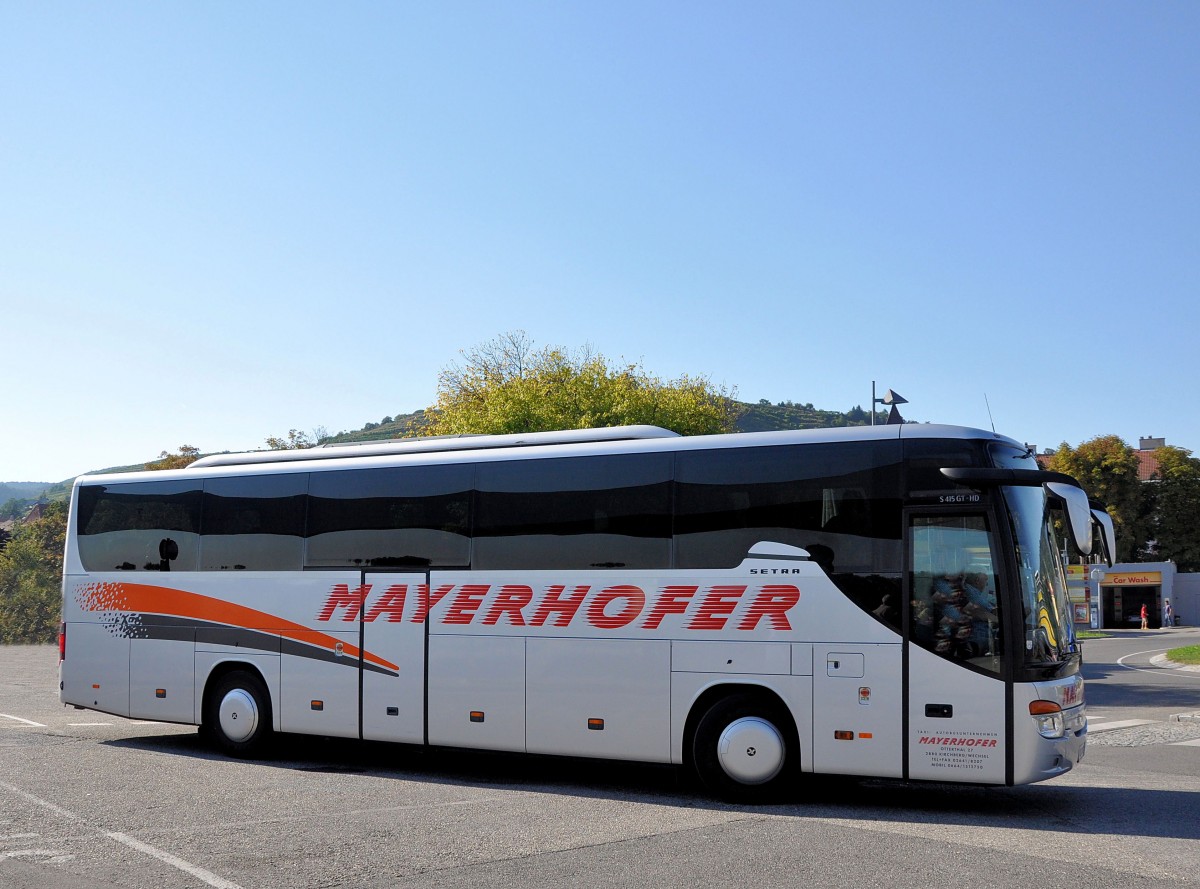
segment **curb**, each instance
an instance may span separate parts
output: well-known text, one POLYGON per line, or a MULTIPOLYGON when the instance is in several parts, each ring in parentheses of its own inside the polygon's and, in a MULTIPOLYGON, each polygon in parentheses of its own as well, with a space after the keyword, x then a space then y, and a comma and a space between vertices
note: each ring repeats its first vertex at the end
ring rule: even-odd
POLYGON ((1165 655, 1155 655, 1150 660, 1152 665, 1160 668, 1175 669, 1187 672, 1200 672, 1200 665, 1187 665, 1172 661, 1165 655))

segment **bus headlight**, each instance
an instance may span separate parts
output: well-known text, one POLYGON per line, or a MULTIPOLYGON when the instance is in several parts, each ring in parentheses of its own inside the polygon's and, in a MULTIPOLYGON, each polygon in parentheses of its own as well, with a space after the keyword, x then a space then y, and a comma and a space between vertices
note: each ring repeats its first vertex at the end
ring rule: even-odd
POLYGON ((1060 739, 1064 737, 1065 731, 1065 721, 1061 707, 1056 703, 1049 701, 1037 700, 1029 703, 1029 711, 1037 726, 1039 733, 1044 737, 1050 739, 1060 739))

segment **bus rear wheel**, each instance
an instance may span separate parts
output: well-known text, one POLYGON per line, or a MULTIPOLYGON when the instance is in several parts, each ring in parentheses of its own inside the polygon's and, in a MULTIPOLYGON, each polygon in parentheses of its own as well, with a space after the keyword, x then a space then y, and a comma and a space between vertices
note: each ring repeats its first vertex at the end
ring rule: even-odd
POLYGON ((272 732, 272 722, 269 695, 260 678, 249 671, 234 671, 221 678, 213 688, 206 699, 204 724, 209 734, 224 751, 236 756, 250 758, 261 754, 266 748, 272 732))
POLYGON ((791 782, 799 766, 799 749, 792 721, 782 706, 754 694, 738 694, 716 701, 700 719, 693 737, 692 761, 697 774, 705 788, 723 799, 739 802, 764 802, 774 800, 791 782))

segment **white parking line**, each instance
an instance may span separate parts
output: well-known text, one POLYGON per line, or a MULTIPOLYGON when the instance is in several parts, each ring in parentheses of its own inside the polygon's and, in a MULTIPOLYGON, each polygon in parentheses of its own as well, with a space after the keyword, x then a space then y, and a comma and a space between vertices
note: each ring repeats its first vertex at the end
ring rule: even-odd
POLYGON ((43 807, 68 820, 76 821, 80 820, 75 814, 61 807, 33 795, 15 786, 11 785, 6 782, 0 781, 0 787, 9 791, 25 799, 30 802, 43 807))
MULTIPOLYGON (((140 841, 119 832, 102 832, 106 837, 176 868, 217 889, 243 889, 239 885, 163 850, 140 841)), ((36 805, 43 807, 68 820, 78 822, 85 820, 74 813, 6 782, 0 780, 0 788, 8 791, 36 805)), ((4 853, 11 857, 61 855, 61 853, 45 850, 23 850, 19 852, 4 853)), ((66 860, 62 858, 51 858, 52 862, 66 860)))
POLYGON ((1154 720, 1133 719, 1125 720, 1120 720, 1113 722, 1107 722, 1094 726, 1089 718, 1089 732, 1104 732, 1123 728, 1153 724, 1154 720))
POLYGON ((16 721, 30 727, 46 727, 45 725, 34 721, 11 715, 0 713, 0 717, 16 721))
POLYGON ((57 850, 33 849, 0 852, 0 861, 7 859, 40 859, 47 863, 57 864, 69 862, 74 856, 68 853, 63 853, 57 850))
POLYGON ((206 870, 155 847, 118 832, 107 832, 106 836, 131 848, 146 854, 183 871, 217 889, 242 889, 238 885, 206 870))
POLYGON ((82 723, 69 723, 68 727, 87 727, 110 726, 115 725, 110 722, 84 722, 82 723))

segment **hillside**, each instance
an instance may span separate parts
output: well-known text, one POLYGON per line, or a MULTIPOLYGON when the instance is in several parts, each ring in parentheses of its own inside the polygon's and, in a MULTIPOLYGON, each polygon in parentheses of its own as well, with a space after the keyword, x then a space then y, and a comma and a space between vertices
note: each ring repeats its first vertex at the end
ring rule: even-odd
MULTIPOLYGON (((758 403, 738 402, 739 412, 737 432, 753 432, 865 425, 869 422, 870 414, 858 406, 847 412, 819 410, 810 403, 801 405, 790 402, 771 403, 761 399, 758 403)), ((379 423, 367 423, 361 430, 343 431, 324 440, 333 443, 373 441, 404 437, 411 434, 425 422, 424 410, 385 418, 379 423)), ((877 414, 877 422, 886 422, 886 414, 877 414)))
POLYGON ((35 500, 49 488, 53 487, 53 483, 43 482, 1 482, 0 487, 0 504, 13 499, 20 500, 35 500))
MULTIPOLYGON (((753 432, 866 425, 870 422, 869 412, 857 407, 848 412, 828 411, 814 408, 811 403, 802 405, 786 402, 775 404, 762 400, 755 404, 740 403, 742 410, 737 422, 738 432, 753 432)), ((879 414, 876 422, 884 422, 887 415, 879 414)))
POLYGON ((343 431, 322 440, 325 443, 336 443, 374 441, 406 437, 414 434, 425 422, 425 410, 419 410, 409 414, 386 417, 379 423, 368 422, 362 429, 347 432, 343 431))

